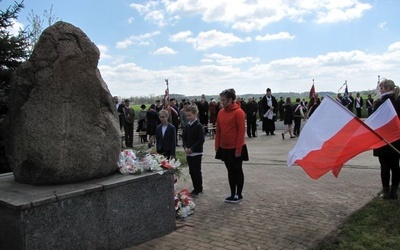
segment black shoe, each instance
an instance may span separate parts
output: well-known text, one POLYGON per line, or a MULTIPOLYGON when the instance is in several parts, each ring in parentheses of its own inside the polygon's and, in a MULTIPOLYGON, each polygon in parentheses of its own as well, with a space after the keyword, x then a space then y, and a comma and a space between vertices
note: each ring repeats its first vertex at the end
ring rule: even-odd
POLYGON ((235 195, 232 200, 231 203, 238 203, 242 201, 243 199, 244 198, 240 195, 235 195))
POLYGON ((204 191, 197 192, 199 191, 193 190, 190 194, 193 196, 197 196, 204 193, 202 192, 204 191))
POLYGON ((296 136, 290 136, 290 138, 296 138, 296 136))
POLYGON ((285 138, 284 133, 281 134, 283 141, 285 138))
POLYGON ((228 197, 224 200, 226 203, 234 203, 235 201, 235 197, 236 196, 232 195, 228 197))
POLYGON ((255 135, 253 135, 253 137, 258 137, 255 135))
POLYGON ((252 138, 252 136, 250 135, 248 135, 248 138, 252 138))
POLYGON ((266 133, 266 136, 269 136, 269 133, 266 133))

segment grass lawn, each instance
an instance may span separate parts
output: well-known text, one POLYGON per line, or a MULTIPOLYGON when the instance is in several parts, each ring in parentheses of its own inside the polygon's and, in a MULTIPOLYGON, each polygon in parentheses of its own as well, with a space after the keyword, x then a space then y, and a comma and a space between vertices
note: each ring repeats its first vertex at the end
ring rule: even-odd
POLYGON ((362 249, 379 249, 386 250, 400 249, 400 201, 386 200, 376 197, 372 201, 349 217, 348 221, 340 228, 337 236, 332 238, 327 242, 321 244, 313 250, 362 249))

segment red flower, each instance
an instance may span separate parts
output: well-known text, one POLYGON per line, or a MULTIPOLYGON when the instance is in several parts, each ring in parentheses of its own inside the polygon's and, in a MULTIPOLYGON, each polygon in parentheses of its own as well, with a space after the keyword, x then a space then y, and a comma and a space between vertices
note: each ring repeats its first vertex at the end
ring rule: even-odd
POLYGON ((165 161, 161 161, 161 167, 167 169, 172 169, 173 167, 169 164, 168 163, 168 162, 164 160, 165 161))

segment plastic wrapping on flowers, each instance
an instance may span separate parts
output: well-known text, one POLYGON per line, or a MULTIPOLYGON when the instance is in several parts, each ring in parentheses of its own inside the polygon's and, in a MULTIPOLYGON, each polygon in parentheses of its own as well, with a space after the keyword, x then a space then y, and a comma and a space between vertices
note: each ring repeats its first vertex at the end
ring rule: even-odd
POLYGON ((175 194, 175 204, 176 218, 179 219, 184 219, 188 216, 192 215, 194 213, 195 207, 195 203, 194 203, 190 194, 187 189, 184 189, 179 192, 175 194), (186 211, 183 210, 186 209, 186 211))
MULTIPOLYGON (((162 174, 168 171, 172 171, 174 175, 174 187, 178 179, 181 175, 181 171, 180 168, 181 164, 179 160, 172 159, 170 160, 166 159, 163 155, 157 154, 153 154, 146 151, 142 150, 135 151, 131 149, 126 149, 121 152, 119 158, 118 164, 119 170, 121 174, 129 174, 138 175, 144 172, 156 172, 162 174)), ((184 189, 179 192, 175 194, 175 210, 177 219, 184 219, 188 216, 192 215, 195 209, 195 205, 190 194, 187 189, 184 189)))
POLYGON ((181 164, 179 160, 172 159, 170 160, 166 159, 163 155, 157 154, 153 154, 142 150, 134 151, 131 149, 124 149, 120 154, 118 163, 119 171, 123 174, 133 174, 137 175, 143 172, 156 172, 162 174, 166 171, 172 171, 175 175, 180 176, 180 168, 181 164))

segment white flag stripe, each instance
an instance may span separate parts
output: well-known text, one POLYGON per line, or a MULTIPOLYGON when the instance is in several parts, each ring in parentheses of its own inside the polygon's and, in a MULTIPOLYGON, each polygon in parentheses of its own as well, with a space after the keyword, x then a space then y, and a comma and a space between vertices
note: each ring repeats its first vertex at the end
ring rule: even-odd
POLYGON ((389 99, 387 99, 370 117, 365 120, 365 124, 367 124, 371 129, 375 130, 383 126, 397 115, 395 110, 389 99))
POLYGON ((331 98, 327 96, 323 100, 320 105, 315 111, 311 117, 306 123, 303 128, 297 143, 293 149, 289 153, 287 164, 289 166, 293 165, 296 160, 304 157, 311 151, 321 149, 323 144, 327 141, 343 128, 346 124, 356 117, 345 110, 341 105, 331 98), (338 112, 341 112, 340 116, 338 116, 338 112), (311 140, 307 139, 309 138, 314 138, 311 140), (340 119, 336 118, 340 117, 340 119))

